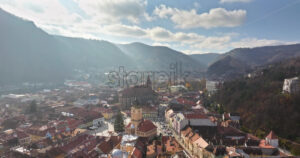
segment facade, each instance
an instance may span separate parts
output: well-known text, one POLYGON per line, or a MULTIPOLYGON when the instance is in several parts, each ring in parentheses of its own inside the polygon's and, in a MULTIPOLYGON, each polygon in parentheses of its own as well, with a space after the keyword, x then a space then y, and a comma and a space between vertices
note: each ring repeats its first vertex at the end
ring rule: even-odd
POLYGON ((297 77, 293 77, 295 78, 286 79, 284 80, 283 89, 283 93, 292 93, 290 94, 298 92, 300 89, 299 78, 297 77))
POLYGON ((174 114, 174 111, 171 109, 169 109, 165 111, 165 119, 167 123, 170 123, 170 119, 172 114, 174 114))
POLYGON ((104 121, 104 117, 100 117, 93 120, 93 126, 95 127, 99 127, 103 125, 104 121))
POLYGON ((206 158, 210 158, 217 157, 211 152, 210 152, 207 150, 206 149, 209 145, 201 136, 194 132, 193 132, 192 128, 188 127, 181 130, 180 138, 179 139, 180 143, 184 146, 184 148, 189 150, 193 155, 193 157, 199 158, 208 157, 206 158))
POLYGON ((158 117, 158 109, 154 107, 143 107, 142 114, 144 119, 154 120, 155 119, 158 117))
POLYGON ((213 93, 218 89, 216 88, 217 82, 213 81, 212 81, 206 81, 206 89, 209 93, 213 93))
POLYGON ((179 134, 182 129, 188 125, 188 121, 182 113, 178 113, 173 117, 175 118, 173 123, 173 127, 175 131, 179 134))
POLYGON ((111 119, 114 115, 113 111, 111 109, 107 109, 102 112, 103 117, 107 120, 111 119))

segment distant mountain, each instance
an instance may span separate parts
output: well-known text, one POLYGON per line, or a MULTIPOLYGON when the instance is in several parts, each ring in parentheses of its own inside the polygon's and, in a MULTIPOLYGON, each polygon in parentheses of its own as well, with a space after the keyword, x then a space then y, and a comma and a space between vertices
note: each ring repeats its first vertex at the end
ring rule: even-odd
POLYGON ((97 71, 111 70, 121 65, 130 67, 133 66, 133 61, 122 51, 114 44, 106 41, 95 40, 91 40, 79 38, 74 38, 59 36, 54 36, 54 38, 63 46, 59 49, 63 50, 63 59, 71 68, 75 69, 79 69, 88 71, 91 70, 97 71))
POLYGON ((276 62, 283 60, 300 56, 300 44, 295 44, 291 45, 271 46, 252 48, 242 48, 234 49, 231 51, 222 55, 212 64, 208 68, 207 73, 210 78, 215 79, 230 79, 240 74, 244 74, 247 70, 252 69, 255 67, 276 62))
POLYGON ((0 28, 0 85, 15 84, 26 82, 36 83, 41 82, 61 82, 68 78, 74 77, 74 70, 79 70, 82 72, 102 73, 106 71, 115 70, 120 66, 124 66, 132 70, 165 70, 170 69, 170 63, 182 63, 184 69, 203 71, 205 66, 189 56, 166 47, 149 46, 141 43, 135 43, 124 45, 118 45, 110 42, 97 40, 92 40, 77 38, 72 38, 53 35, 48 34, 34 25, 34 23, 17 17, 0 9, 0 19, 1 23, 0 28))
POLYGON ((204 71, 205 67, 205 65, 198 61, 187 55, 167 47, 161 46, 151 46, 140 43, 130 43, 132 44, 128 44, 118 45, 121 50, 133 60, 135 65, 137 65, 139 69, 165 70, 170 70, 171 63, 172 64, 180 64, 182 65, 182 69, 189 70, 193 70, 204 71))
POLYGON ((204 54, 193 54, 189 56, 201 63, 208 67, 211 64, 221 55, 217 53, 208 53, 204 54))
POLYGON ((56 48, 61 47, 61 46, 54 37, 49 35, 40 29, 35 26, 32 22, 23 20, 12 15, 0 9, 0 22, 1 20, 0 31, 0 85, 7 84, 11 84, 30 81, 33 82, 38 82, 42 81, 47 82, 54 82, 61 81, 69 75, 69 69, 62 59, 62 51, 56 48))

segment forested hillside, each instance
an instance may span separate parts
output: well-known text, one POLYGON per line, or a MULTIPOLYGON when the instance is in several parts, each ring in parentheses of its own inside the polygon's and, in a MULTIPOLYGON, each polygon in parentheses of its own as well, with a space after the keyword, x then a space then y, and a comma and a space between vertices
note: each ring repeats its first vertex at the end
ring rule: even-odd
POLYGON ((283 138, 286 138, 290 140, 300 142, 300 92, 293 94, 282 94, 282 88, 284 79, 294 77, 300 75, 300 58, 287 60, 260 68, 253 73, 256 77, 248 78, 241 78, 236 80, 223 83, 220 89, 213 97, 217 102, 224 106, 225 110, 229 112, 237 112, 241 114, 243 128, 259 136, 263 137, 271 130, 275 131, 276 134, 283 138))

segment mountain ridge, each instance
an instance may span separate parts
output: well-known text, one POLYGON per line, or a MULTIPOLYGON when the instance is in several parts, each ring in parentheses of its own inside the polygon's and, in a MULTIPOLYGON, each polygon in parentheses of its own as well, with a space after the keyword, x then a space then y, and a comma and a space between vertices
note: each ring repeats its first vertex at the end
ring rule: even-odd
POLYGON ((2 77, 0 79, 0 85, 13 84, 19 84, 25 82, 37 83, 42 82, 58 82, 62 83, 65 79, 72 79, 74 76, 74 70, 78 69, 91 74, 103 74, 108 71, 118 69, 121 65, 133 70, 147 69, 145 70, 165 70, 170 68, 170 64, 174 62, 182 62, 187 69, 205 70, 205 66, 187 55, 167 47, 163 47, 151 46, 137 42, 125 45, 114 44, 108 41, 88 39, 67 37, 49 34, 36 26, 33 22, 20 18, 1 9, 0 10, 0 21, 4 23, 0 27, 0 57, 0 73, 2 77))
POLYGON ((217 58, 222 54, 214 53, 207 53, 203 54, 194 54, 188 55, 194 58, 196 60, 204 64, 205 64, 206 67, 210 66, 210 64, 211 64, 217 60, 217 58))
POLYGON ((208 67, 207 72, 209 78, 214 79, 219 79, 224 80, 232 78, 232 76, 236 77, 237 76, 242 75, 248 72, 247 70, 250 70, 256 67, 265 65, 300 56, 300 44, 291 44, 293 45, 288 45, 268 46, 252 48, 237 48, 219 56, 217 60, 208 67), (229 58, 230 56, 230 60, 228 60, 229 58))

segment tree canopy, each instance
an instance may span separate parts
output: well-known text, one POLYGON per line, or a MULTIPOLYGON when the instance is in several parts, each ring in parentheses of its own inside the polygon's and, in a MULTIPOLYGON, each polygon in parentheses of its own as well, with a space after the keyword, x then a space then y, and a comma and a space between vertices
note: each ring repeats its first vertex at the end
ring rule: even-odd
POLYGON ((116 116, 116 118, 114 124, 114 128, 115 132, 124 132, 124 121, 123 116, 120 111, 116 116))

